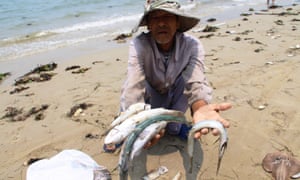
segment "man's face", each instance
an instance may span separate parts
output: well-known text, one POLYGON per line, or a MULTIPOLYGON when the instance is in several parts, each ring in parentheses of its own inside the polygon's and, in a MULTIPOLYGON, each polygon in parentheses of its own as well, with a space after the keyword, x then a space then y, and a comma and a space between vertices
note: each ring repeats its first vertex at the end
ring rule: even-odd
POLYGON ((164 45, 172 43, 173 38, 179 26, 179 22, 177 16, 164 11, 159 10, 151 12, 148 16, 147 23, 148 29, 151 33, 151 34, 158 44, 164 45))

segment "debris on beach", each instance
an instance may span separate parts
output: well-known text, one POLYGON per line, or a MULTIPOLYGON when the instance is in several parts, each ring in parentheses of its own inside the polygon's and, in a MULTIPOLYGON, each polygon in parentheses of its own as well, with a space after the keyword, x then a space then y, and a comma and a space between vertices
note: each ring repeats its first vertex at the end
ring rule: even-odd
POLYGON ((28 73, 23 76, 27 76, 33 74, 40 74, 41 72, 45 72, 52 71, 57 68, 57 64, 55 63, 48 63, 50 64, 40 65, 39 65, 34 69, 28 73))
POLYGON ((32 116, 33 115, 35 115, 35 120, 41 120, 45 117, 43 113, 47 108, 48 110, 49 105, 45 104, 42 105, 37 107, 32 107, 28 112, 24 112, 23 109, 24 108, 20 108, 12 107, 10 106, 5 109, 6 113, 5 114, 2 118, 3 119, 8 118, 10 122, 24 121, 28 118, 32 116))
POLYGON ((214 22, 218 19, 214 18, 211 18, 207 19, 207 22, 214 22))
POLYGON ((65 69, 65 71, 74 70, 75 69, 79 69, 81 67, 78 65, 72 65, 74 66, 70 66, 65 69))
POLYGON ((17 87, 13 90, 8 93, 12 94, 19 93, 25 90, 29 89, 29 87, 27 86, 19 86, 17 87))
POLYGON ((277 20, 273 22, 276 24, 279 25, 284 25, 283 21, 281 20, 277 20))
POLYGON ((265 109, 268 105, 267 103, 262 104, 258 105, 253 105, 255 104, 251 101, 253 100, 248 100, 247 102, 250 106, 251 107, 254 109, 259 110, 260 110, 260 111, 265 109))
POLYGON ((92 64, 94 65, 98 63, 103 63, 105 61, 93 61, 92 64))
POLYGON ((89 68, 91 67, 87 68, 81 68, 77 70, 73 71, 72 70, 72 74, 77 74, 84 73, 92 68, 89 68))
POLYGON ((113 40, 117 41, 118 43, 122 43, 126 42, 126 38, 132 37, 132 33, 123 33, 119 35, 115 38, 113 40))
POLYGON ((253 51, 257 53, 258 53, 264 50, 263 48, 258 48, 253 51))
POLYGON ((220 27, 212 26, 207 25, 202 31, 203 32, 216 32, 219 28, 220 27))
POLYGON ((23 108, 17 109, 19 108, 9 106, 9 107, 6 108, 5 111, 6 112, 4 116, 1 119, 9 118, 11 122, 12 121, 20 121, 22 120, 21 117, 18 116, 21 115, 23 112, 23 108))
POLYGON ((97 134, 93 135, 95 134, 89 133, 85 135, 85 138, 88 139, 98 139, 99 137, 99 135, 97 134))
POLYGON ((240 16, 248 16, 252 15, 252 13, 241 13, 240 16))
POLYGON ((23 76, 16 80, 15 81, 14 85, 16 86, 21 84, 25 84, 33 82, 42 82, 51 80, 54 75, 56 75, 56 73, 41 73, 39 74, 29 75, 23 76))
POLYGON ((31 71, 20 77, 21 78, 16 79, 14 85, 16 86, 21 84, 25 84, 33 82, 42 82, 51 80, 54 75, 56 75, 56 73, 50 73, 47 71, 52 71, 57 68, 57 64, 55 63, 48 63, 50 64, 40 65, 31 71))
POLYGON ((288 56, 292 57, 298 54, 300 54, 300 44, 297 44, 297 45, 289 47, 288 51, 287 49, 288 56))
POLYGON ((65 69, 65 71, 67 71, 74 70, 70 72, 73 74, 77 74, 84 73, 90 69, 92 69, 90 67, 86 68, 81 68, 81 66, 77 65, 72 65, 74 66, 70 66, 65 69))
POLYGON ((76 117, 82 114, 84 110, 85 110, 90 107, 94 105, 92 104, 82 103, 77 105, 76 105, 71 108, 69 113, 66 115, 69 117, 76 117))
POLYGON ((142 180, 154 180, 161 176, 162 175, 168 172, 168 171, 167 167, 163 166, 159 166, 161 167, 156 168, 158 169, 152 170, 144 176, 143 175, 142 180))
POLYGON ((8 72, 4 73, 0 73, 0 84, 1 82, 1 81, 5 79, 6 78, 12 74, 8 72))
POLYGON ((205 38, 209 38, 215 35, 212 33, 211 34, 203 35, 199 36, 199 39, 205 38))
POLYGON ((35 120, 42 120, 46 117, 45 116, 43 112, 48 109, 49 105, 47 104, 43 104, 43 105, 36 107, 32 107, 28 112, 26 115, 26 117, 31 117, 29 116, 35 115, 35 120))
POLYGON ((264 158, 262 162, 262 166, 265 171, 271 173, 275 180, 281 180, 285 179, 286 180, 291 178, 295 179, 300 178, 300 161, 296 159, 296 158, 281 152, 276 152, 272 153, 268 153, 264 158))
POLYGON ((238 37, 238 36, 234 38, 233 41, 241 41, 241 37, 238 37))

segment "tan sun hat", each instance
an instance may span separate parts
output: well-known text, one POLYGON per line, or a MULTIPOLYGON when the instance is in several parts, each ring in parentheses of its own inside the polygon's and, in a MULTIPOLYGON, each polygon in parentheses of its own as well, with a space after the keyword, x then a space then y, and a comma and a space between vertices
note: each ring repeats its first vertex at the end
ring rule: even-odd
POLYGON ((147 0, 147 2, 145 6, 145 10, 143 15, 141 19, 137 25, 133 30, 133 32, 136 32, 140 26, 146 26, 147 24, 147 20, 146 20, 149 13, 156 10, 162 10, 178 16, 180 25, 178 29, 179 32, 183 32, 187 31, 195 26, 200 20, 199 18, 191 16, 186 14, 180 9, 180 5, 179 1, 175 0, 147 0))

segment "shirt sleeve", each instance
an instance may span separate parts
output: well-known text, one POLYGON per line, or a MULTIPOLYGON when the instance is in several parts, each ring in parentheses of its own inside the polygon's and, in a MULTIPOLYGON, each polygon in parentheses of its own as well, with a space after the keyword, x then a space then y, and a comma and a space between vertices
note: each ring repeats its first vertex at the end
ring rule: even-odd
POLYGON ((190 106, 195 102, 198 100, 203 100, 207 102, 208 103, 210 103, 212 98, 212 89, 209 85, 208 81, 204 73, 204 55, 205 53, 202 44, 199 40, 193 38, 193 39, 194 40, 189 43, 191 51, 190 58, 190 59, 182 74, 184 79, 186 83, 184 92, 188 99, 189 106, 190 106))
POLYGON ((125 81, 122 87, 121 91, 120 108, 121 112, 126 110, 130 105, 139 102, 144 102, 145 88, 145 75, 142 61, 138 56, 138 49, 136 48, 141 48, 141 47, 139 43, 136 39, 131 42, 130 41, 129 50, 129 56, 127 70, 127 76, 125 81))

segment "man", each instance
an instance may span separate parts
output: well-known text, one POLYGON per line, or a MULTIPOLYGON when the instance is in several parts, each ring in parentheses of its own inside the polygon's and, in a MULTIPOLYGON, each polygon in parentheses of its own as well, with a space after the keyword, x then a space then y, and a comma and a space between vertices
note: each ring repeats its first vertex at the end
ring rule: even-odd
MULTIPOLYGON (((134 38, 130 45, 127 78, 122 88, 121 99, 121 111, 125 110, 132 104, 139 102, 145 102, 151 104, 152 109, 160 107, 186 112, 189 106, 193 117, 193 123, 207 119, 212 119, 219 120, 227 129, 230 123, 219 115, 219 111, 227 110, 232 106, 228 103, 216 104, 209 104, 211 100, 211 89, 204 74, 204 51, 201 43, 195 38, 183 33, 193 27, 199 22, 198 18, 187 15, 180 11, 180 3, 176 0, 148 0, 145 7, 145 12, 134 32, 141 26, 147 26, 149 32, 141 34, 134 38)), ((188 129, 185 125, 173 123, 169 123, 166 129, 167 133, 173 135, 179 135, 185 139, 188 129)), ((206 128, 195 134, 195 138, 199 138, 203 134, 207 134, 209 130, 206 128)), ((148 147, 156 143, 163 133, 156 135, 152 142, 149 142, 148 147)), ((218 134, 218 130, 213 130, 214 135, 218 134)))
MULTIPOLYGON (((219 112, 231 108, 230 103, 210 104, 212 91, 204 74, 204 51, 201 43, 195 38, 183 33, 193 27, 199 22, 199 18, 188 16, 180 11, 180 3, 176 0, 147 0, 144 14, 135 30, 136 32, 139 26, 147 26, 148 32, 139 34, 130 44, 127 77, 122 87, 121 98, 121 112, 124 111, 131 105, 138 102, 144 102, 150 104, 152 108, 157 108, 161 107, 186 112, 188 108, 192 111, 193 123, 203 120, 212 119, 220 121, 227 129, 229 126, 229 122, 220 116, 219 112)), ((134 160, 129 173, 132 179, 140 179, 146 172, 146 158, 147 154, 156 154, 161 155, 170 153, 170 151, 179 151, 182 157, 184 166, 187 172, 189 160, 185 149, 186 143, 186 138, 189 128, 185 125, 174 123, 169 123, 166 128, 166 137, 164 132, 159 133, 146 145, 146 149, 134 160)), ((202 162, 202 151, 197 140, 194 149, 195 155, 193 159, 194 168, 193 173, 186 173, 186 179, 196 179, 202 162)), ((204 128, 195 134, 195 138, 199 138, 203 135, 208 133, 210 129, 204 128)), ((211 133, 218 135, 218 131, 214 129, 211 133)))

